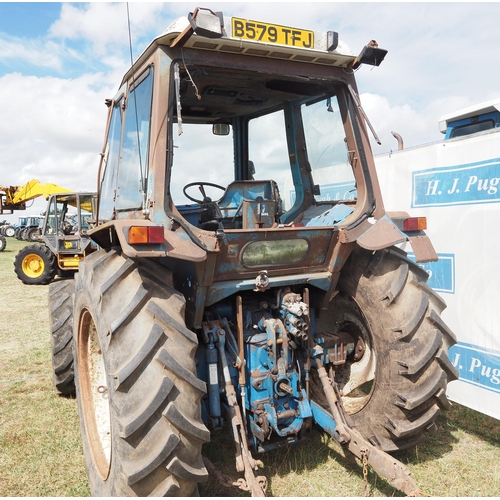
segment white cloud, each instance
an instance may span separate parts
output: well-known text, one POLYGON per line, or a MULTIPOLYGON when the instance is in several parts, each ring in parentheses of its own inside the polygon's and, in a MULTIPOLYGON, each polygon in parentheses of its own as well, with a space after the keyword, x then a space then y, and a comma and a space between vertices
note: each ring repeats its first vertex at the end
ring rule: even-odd
MULTIPOLYGON (((376 133, 381 140, 382 146, 374 145, 374 141, 372 140, 372 148, 375 154, 397 149, 397 142, 391 132, 396 132, 402 136, 406 146, 415 145, 416 138, 428 135, 428 131, 426 130, 427 122, 424 117, 419 114, 407 104, 400 106, 392 106, 387 98, 375 94, 363 93, 360 98, 363 108, 367 115, 376 133)), ((372 139, 372 132, 368 132, 372 139)))
POLYGON ((127 38, 125 4, 98 3, 86 4, 83 8, 67 3, 62 5, 60 18, 51 25, 48 35, 57 38, 74 40, 83 38, 92 42, 97 51, 103 53, 108 44, 123 40, 127 38))
MULTIPOLYGON (((109 50, 128 50, 129 44, 129 38, 127 16, 127 3, 120 3, 92 2, 81 7, 66 3, 62 5, 60 18, 51 25, 49 32, 49 36, 57 39, 82 40, 91 44, 94 54, 99 57, 103 57, 109 50)), ((161 12, 166 7, 161 3, 150 3, 138 2, 129 4, 132 40, 136 41, 143 33, 153 31, 160 33, 165 27, 161 22, 161 12)))
POLYGON ((31 40, 26 40, 4 35, 0 38, 0 60, 9 65, 14 66, 19 64, 19 62, 26 62, 35 66, 48 68, 60 71, 62 67, 61 54, 61 48, 51 41, 31 40))
POLYGON ((107 113, 104 99, 112 94, 112 89, 107 83, 103 75, 85 75, 71 80, 62 78, 25 76, 15 73, 0 77, 0 106, 6 119, 0 121, 0 185, 20 185, 35 177, 42 182, 52 182, 74 190, 90 189, 95 190, 97 171, 107 113))

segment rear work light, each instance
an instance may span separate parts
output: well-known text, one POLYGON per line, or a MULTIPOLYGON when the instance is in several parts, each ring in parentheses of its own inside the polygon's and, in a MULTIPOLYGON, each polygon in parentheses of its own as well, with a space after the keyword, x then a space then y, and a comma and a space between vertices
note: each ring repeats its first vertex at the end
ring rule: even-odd
POLYGON ((417 231, 426 230, 427 228, 427 224, 426 217, 409 217, 403 221, 403 231, 417 231))
POLYGON ((133 245, 136 244, 160 244, 164 242, 164 230, 163 226, 130 226, 128 233, 128 243, 133 245))

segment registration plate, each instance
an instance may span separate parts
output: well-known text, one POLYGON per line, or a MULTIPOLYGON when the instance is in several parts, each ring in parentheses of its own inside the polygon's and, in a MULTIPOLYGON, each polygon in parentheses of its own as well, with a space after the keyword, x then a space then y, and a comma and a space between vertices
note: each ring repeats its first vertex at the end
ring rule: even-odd
POLYGON ((314 48, 314 32, 312 31, 283 26, 236 18, 232 18, 232 36, 236 38, 275 44, 279 44, 289 46, 301 48, 314 48))

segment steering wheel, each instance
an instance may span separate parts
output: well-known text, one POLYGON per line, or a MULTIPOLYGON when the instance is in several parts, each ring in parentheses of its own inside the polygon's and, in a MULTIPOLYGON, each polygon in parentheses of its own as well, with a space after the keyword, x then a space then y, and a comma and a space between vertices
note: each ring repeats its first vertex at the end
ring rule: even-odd
MULTIPOLYGON (((220 185, 208 182, 194 182, 188 184, 183 188, 183 192, 186 197, 190 200, 196 203, 201 205, 205 200, 207 198, 204 187, 207 186, 213 187, 221 190, 226 192, 226 188, 220 185), (198 186, 199 189, 204 199, 202 200, 196 199, 186 193, 187 189, 193 186, 198 186)), ((217 204, 222 198, 222 197, 215 201, 217 204)))

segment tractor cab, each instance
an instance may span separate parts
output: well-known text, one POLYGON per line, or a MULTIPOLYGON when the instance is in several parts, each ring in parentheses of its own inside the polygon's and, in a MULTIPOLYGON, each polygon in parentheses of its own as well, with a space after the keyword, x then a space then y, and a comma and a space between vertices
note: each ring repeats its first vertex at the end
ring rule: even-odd
POLYGON ((417 261, 438 259, 421 226, 403 227, 410 215, 400 212, 392 219, 384 209, 368 135, 369 123, 359 101, 354 72, 362 64, 379 66, 386 53, 372 40, 356 57, 333 31, 317 32, 232 17, 197 8, 186 17, 178 19, 156 38, 126 73, 115 96, 106 102, 110 110, 99 172, 96 226, 87 233, 101 249, 81 260, 75 279, 74 308, 75 383, 91 492, 97 496, 191 495, 208 474, 200 447, 210 440, 210 432, 229 426, 236 449, 236 469, 245 474, 244 489, 263 497, 266 479, 254 476, 260 462, 251 455, 287 446, 306 436, 313 421, 404 492, 415 494, 417 487, 406 468, 383 451, 400 451, 416 444, 446 404, 445 385, 456 374, 444 358, 453 336, 438 317, 444 305, 425 284, 428 276, 395 245, 409 240, 417 261))
MULTIPOLYGON (((329 278, 352 251, 337 242, 352 242, 371 227, 370 218, 380 219, 385 215, 366 129, 363 124, 353 71, 362 64, 379 65, 387 52, 372 42, 356 57, 333 31, 321 33, 221 16, 206 9, 198 9, 187 18, 179 18, 147 48, 124 78, 117 94, 109 102, 107 137, 99 171, 97 228, 90 235, 104 249, 118 242, 126 255, 172 258, 205 263, 196 267, 195 285, 179 271, 176 286, 191 298, 187 311, 191 325, 200 326, 204 307, 193 310, 193 304, 213 303, 232 291, 225 283, 243 280, 242 289, 253 289, 263 270, 272 279, 283 282, 283 273, 292 276, 289 283, 312 282, 325 293, 325 303, 333 292, 329 278), (337 258, 342 246, 346 255, 337 258)), ((377 241, 380 248, 394 241, 377 241)), ((406 238, 392 226, 401 242, 406 238)), ((186 273, 194 272, 186 263, 186 273)))
POLYGON ((96 193, 65 193, 51 196, 48 202, 46 215, 42 231, 42 238, 53 254, 57 256, 60 270, 78 268, 78 262, 92 246, 92 240, 87 234, 94 224, 95 203, 96 193))

